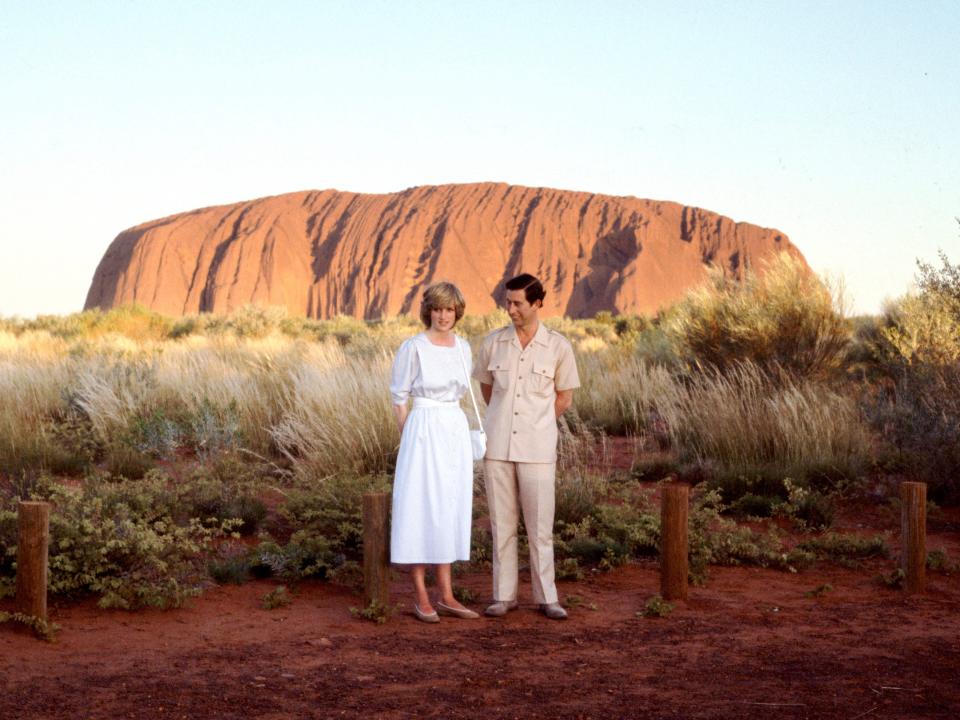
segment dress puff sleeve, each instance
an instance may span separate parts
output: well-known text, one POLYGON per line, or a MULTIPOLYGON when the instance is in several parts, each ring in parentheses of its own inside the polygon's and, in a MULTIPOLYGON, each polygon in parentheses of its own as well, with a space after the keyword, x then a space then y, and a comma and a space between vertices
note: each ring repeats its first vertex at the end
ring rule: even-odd
POLYGON ((411 338, 402 343, 394 360, 391 372, 390 391, 394 405, 404 405, 410 395, 414 381, 419 371, 418 355, 411 338))

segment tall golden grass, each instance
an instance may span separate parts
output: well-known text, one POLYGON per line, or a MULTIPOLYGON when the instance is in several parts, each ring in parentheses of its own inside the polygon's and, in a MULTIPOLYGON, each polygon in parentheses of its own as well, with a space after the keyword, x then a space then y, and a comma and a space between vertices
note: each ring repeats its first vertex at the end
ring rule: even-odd
MULTIPOLYGON (((136 423, 158 415, 182 425, 185 445, 189 446, 192 419, 209 407, 235 411, 240 445, 259 454, 286 459, 298 474, 319 478, 339 473, 384 473, 391 469, 398 443, 387 387, 390 363, 401 334, 366 335, 346 345, 332 338, 319 343, 274 333, 263 337, 190 336, 177 340, 135 342, 113 334, 65 341, 42 331, 0 335, 0 451, 13 463, 20 452, 29 459, 49 439, 49 427, 73 405, 82 409, 104 444, 125 436, 136 423)), ((776 379, 753 363, 681 377, 613 342, 587 334, 588 348, 576 350, 582 385, 575 398, 576 417, 590 427, 607 433, 642 435, 656 417, 665 420, 673 443, 684 458, 746 472, 762 466, 789 474, 813 465, 848 469, 862 463, 868 448, 867 432, 852 399, 816 381, 782 376, 776 379)))
MULTIPOLYGON (((142 441, 154 423, 178 429, 165 439, 201 453, 213 423, 238 446, 287 464, 300 476, 320 478, 341 473, 384 473, 392 467, 398 442, 388 391, 389 366, 399 342, 423 329, 418 320, 407 316, 369 323, 347 317, 324 321, 288 317, 282 310, 246 307, 229 316, 197 316, 173 320, 136 307, 25 321, 0 319, 0 466, 9 472, 56 442, 50 431, 72 408, 81 410, 101 444, 142 441)), ((795 261, 782 257, 761 276, 749 278, 739 290, 719 277, 659 322, 601 314, 593 320, 548 319, 545 323, 567 335, 574 347, 583 385, 575 396, 573 418, 593 433, 641 435, 665 423, 676 451, 685 459, 744 473, 761 466, 786 473, 807 467, 854 468, 862 464, 869 441, 854 401, 819 377, 836 363, 849 334, 831 293, 795 261)), ((509 321, 500 309, 488 315, 467 315, 457 329, 476 346, 486 332, 509 321)))
POLYGON ((855 476, 869 458, 870 437, 855 398, 818 382, 782 373, 775 378, 755 363, 745 361, 729 368, 724 372, 714 369, 692 377, 686 381, 663 385, 657 400, 657 409, 666 421, 672 439, 683 459, 716 467, 726 475, 737 475, 804 479, 812 471, 844 476, 855 476))

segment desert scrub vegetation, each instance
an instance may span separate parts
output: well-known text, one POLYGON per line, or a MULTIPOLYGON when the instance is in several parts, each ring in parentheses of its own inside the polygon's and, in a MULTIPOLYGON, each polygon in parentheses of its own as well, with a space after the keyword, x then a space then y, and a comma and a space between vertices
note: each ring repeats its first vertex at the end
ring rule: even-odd
POLYGON ((690 365, 706 365, 722 369, 748 360, 760 367, 786 371, 804 377, 828 376, 840 367, 850 340, 850 330, 844 317, 841 289, 829 286, 805 267, 801 260, 784 252, 762 265, 758 273, 749 268, 740 282, 716 268, 710 271, 709 282, 691 293, 671 312, 668 327, 678 343, 682 355, 690 365))
POLYGON ((957 503, 960 499, 960 346, 960 266, 952 264, 946 254, 940 253, 940 268, 918 261, 917 287, 914 292, 888 305, 879 326, 880 339, 873 346, 881 380, 871 387, 866 402, 869 417, 885 442, 886 460, 911 476, 928 483, 931 498, 940 502, 957 503))
MULTIPOLYGON (((114 481, 100 477, 89 477, 80 488, 66 486, 46 477, 40 478, 31 490, 30 498, 51 502, 53 509, 50 520, 49 591, 54 594, 92 594, 98 596, 101 607, 130 609, 144 606, 175 607, 201 592, 206 576, 201 560, 202 553, 216 540, 231 533, 237 521, 198 517, 190 510, 191 492, 189 487, 172 485, 163 474, 156 471, 136 483, 114 481)), ((0 512, 0 553, 12 569, 16 543, 14 507, 19 497, 8 495, 3 500, 0 512)), ((13 594, 13 573, 0 577, 0 596, 13 594)))
MULTIPOLYGON (((360 554, 360 500, 363 490, 388 488, 398 443, 387 386, 390 363, 399 342, 423 328, 415 318, 313 320, 250 306, 226 316, 163 317, 137 307, 28 320, 0 319, 0 595, 9 592, 14 560, 15 497, 44 497, 56 502, 53 581, 61 594, 93 593, 109 606, 178 605, 211 581, 241 582, 250 577, 345 579, 354 576, 360 554)), ((697 485, 691 517, 691 574, 702 581, 710 565, 746 563, 788 569, 825 558, 847 563, 840 540, 790 548, 775 531, 757 532, 730 517, 786 516, 808 531, 829 527, 841 494, 877 468, 928 481, 935 499, 956 501, 960 462, 960 369, 957 364, 958 270, 944 256, 939 270, 921 263, 917 293, 890 305, 882 318, 844 319, 837 293, 788 257, 737 284, 714 272, 706 287, 655 317, 599 315, 591 320, 549 319, 574 345, 582 383, 571 412, 561 421, 556 520, 558 573, 569 578, 657 554, 660 518, 648 490, 653 482, 675 473, 697 485), (608 436, 629 435, 660 452, 631 476, 610 472, 608 436)), ((510 321, 500 310, 466 317, 457 329, 476 347, 485 333, 510 321)), ((473 532, 474 560, 490 561, 490 534, 478 523, 473 532)), ((477 482, 476 515, 483 513, 482 482, 477 482)))
POLYGON ((712 481, 725 490, 724 500, 732 501, 744 493, 785 493, 781 480, 790 477, 803 484, 821 478, 853 478, 859 474, 868 460, 870 439, 854 398, 827 385, 784 373, 774 378, 751 361, 743 361, 722 371, 714 368, 695 375, 685 383, 676 383, 660 396, 658 407, 668 426, 673 443, 678 449, 680 461, 707 465, 712 481))

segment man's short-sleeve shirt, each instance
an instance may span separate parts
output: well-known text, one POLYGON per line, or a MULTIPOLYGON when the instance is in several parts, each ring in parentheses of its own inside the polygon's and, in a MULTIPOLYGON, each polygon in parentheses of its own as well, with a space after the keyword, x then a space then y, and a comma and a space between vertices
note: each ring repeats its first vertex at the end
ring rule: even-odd
POLYGON ((494 331, 483 340, 472 375, 481 383, 491 385, 493 389, 484 424, 487 435, 487 459, 517 462, 551 463, 556 461, 558 433, 555 411, 556 392, 578 388, 580 384, 572 347, 565 337, 540 322, 537 332, 527 346, 522 348, 513 325, 494 331))

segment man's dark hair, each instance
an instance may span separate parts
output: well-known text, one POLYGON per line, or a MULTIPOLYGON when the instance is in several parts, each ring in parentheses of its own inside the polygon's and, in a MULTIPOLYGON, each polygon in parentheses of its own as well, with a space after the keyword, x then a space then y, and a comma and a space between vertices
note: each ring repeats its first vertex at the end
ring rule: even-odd
POLYGON ((545 297, 546 293, 540 281, 534 276, 526 272, 507 281, 505 284, 506 290, 524 290, 526 299, 531 305, 538 300, 542 301, 545 297))

